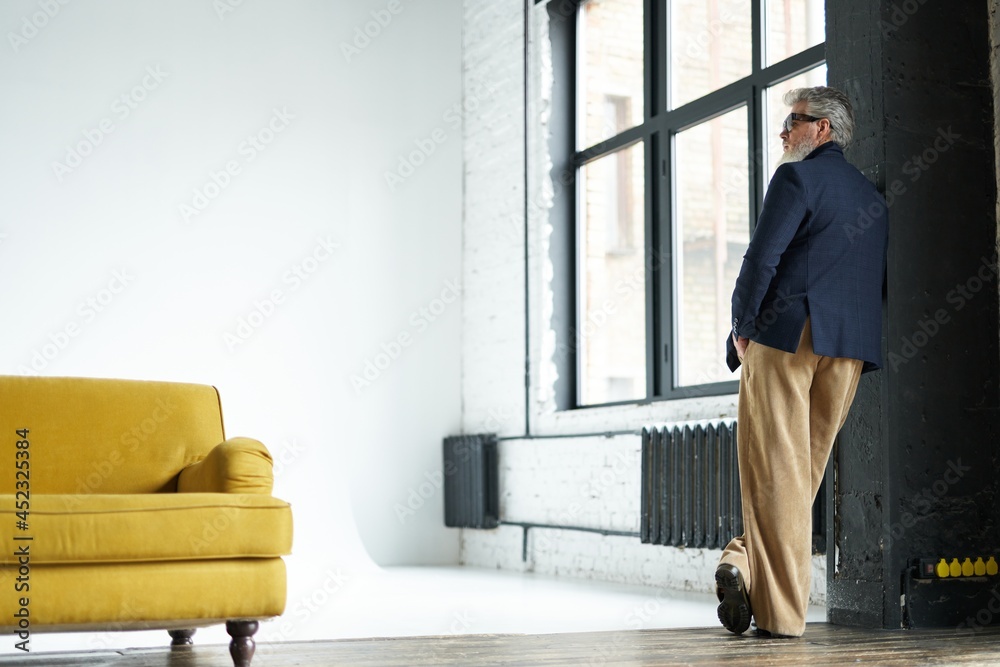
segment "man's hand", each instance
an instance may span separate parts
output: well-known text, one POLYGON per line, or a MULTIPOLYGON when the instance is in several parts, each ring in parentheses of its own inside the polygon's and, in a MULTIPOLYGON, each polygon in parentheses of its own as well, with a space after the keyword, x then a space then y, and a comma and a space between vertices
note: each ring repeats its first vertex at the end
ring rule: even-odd
POLYGON ((745 353, 748 345, 749 339, 744 337, 737 337, 735 333, 732 334, 734 344, 737 352, 738 359, 742 362, 745 353))

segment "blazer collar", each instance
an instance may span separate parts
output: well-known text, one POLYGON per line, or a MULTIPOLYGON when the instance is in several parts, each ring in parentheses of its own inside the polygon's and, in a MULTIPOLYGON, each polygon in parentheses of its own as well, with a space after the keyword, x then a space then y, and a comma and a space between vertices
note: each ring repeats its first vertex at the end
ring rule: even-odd
POLYGON ((823 144, 822 144, 816 148, 805 157, 804 156, 803 161, 808 160, 827 153, 833 154, 835 153, 843 156, 843 150, 840 145, 833 141, 829 141, 823 144))

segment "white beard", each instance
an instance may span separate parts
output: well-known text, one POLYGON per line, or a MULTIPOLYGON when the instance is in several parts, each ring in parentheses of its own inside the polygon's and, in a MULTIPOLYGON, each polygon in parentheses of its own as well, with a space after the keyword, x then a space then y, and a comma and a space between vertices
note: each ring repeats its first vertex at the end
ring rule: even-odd
POLYGON ((778 162, 777 166, 787 163, 800 161, 812 152, 817 146, 806 139, 796 145, 792 146, 788 150, 783 153, 778 162))

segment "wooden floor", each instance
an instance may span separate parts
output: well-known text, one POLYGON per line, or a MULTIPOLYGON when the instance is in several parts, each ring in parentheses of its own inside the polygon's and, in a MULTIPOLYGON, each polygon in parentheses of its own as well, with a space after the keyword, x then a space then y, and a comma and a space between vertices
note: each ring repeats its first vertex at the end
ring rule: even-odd
MULTIPOLYGON (((806 666, 859 664, 866 665, 1000 665, 1000 628, 979 632, 959 633, 951 629, 902 631, 865 630, 824 624, 809 624, 804 638, 788 640, 763 639, 750 635, 736 637, 720 628, 679 629, 537 635, 469 635, 300 642, 258 645, 253 667, 308 667, 357 666, 414 667, 423 665, 484 666, 572 666, 731 665, 806 666)), ((108 651, 0 656, 0 664, 39 665, 58 667, 221 667, 232 664, 226 646, 195 646, 191 648, 108 651)))

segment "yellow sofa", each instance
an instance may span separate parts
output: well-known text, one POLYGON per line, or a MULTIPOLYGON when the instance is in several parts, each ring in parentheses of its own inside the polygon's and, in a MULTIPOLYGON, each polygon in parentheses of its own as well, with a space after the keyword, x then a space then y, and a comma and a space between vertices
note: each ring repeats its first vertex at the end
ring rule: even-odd
POLYGON ((225 623, 232 638, 230 649, 237 667, 250 665, 258 620, 282 614, 286 599, 286 571, 281 556, 291 553, 292 518, 289 504, 272 497, 272 459, 262 443, 246 438, 225 439, 219 397, 215 387, 192 384, 99 379, 0 376, 0 530, 5 546, 0 563, 0 629, 23 649, 30 649, 32 632, 169 629, 174 645, 189 644, 195 628, 225 623))

